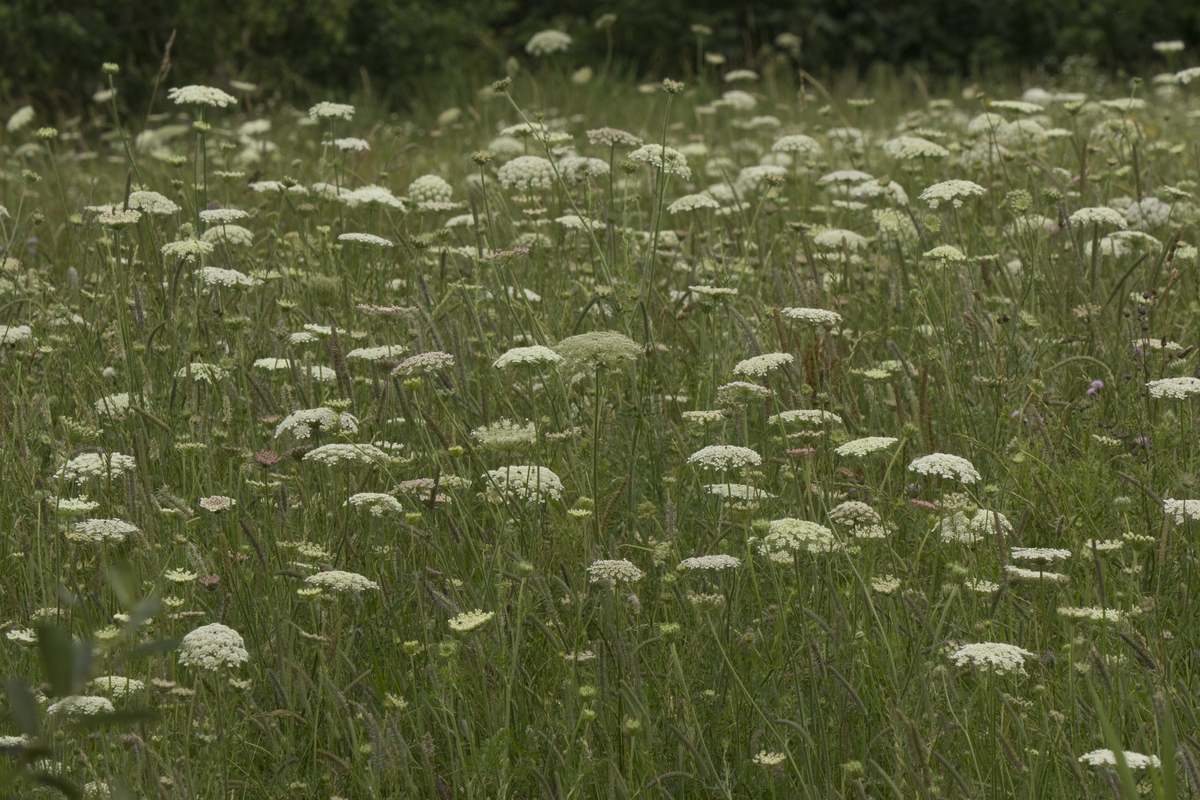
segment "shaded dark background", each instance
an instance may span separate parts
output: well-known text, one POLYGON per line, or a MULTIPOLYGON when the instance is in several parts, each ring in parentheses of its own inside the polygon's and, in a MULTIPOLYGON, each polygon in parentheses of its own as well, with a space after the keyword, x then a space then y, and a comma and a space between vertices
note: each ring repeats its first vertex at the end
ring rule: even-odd
POLYGON ((130 102, 149 89, 172 31, 176 31, 168 86, 241 77, 303 100, 323 94, 343 96, 362 87, 364 69, 374 89, 396 103, 444 73, 485 77, 500 76, 507 56, 524 57, 523 45, 531 34, 551 26, 572 34, 577 42, 565 59, 571 66, 601 65, 607 46, 606 34, 593 28, 594 20, 606 11, 619 15, 611 33, 622 67, 646 74, 686 76, 695 69, 696 40, 690 26, 698 22, 714 29, 705 47, 723 53, 737 66, 785 31, 803 38, 798 64, 817 77, 850 68, 864 70, 876 62, 914 66, 929 75, 996 77, 1039 66, 1051 68, 1069 56, 1089 54, 1102 69, 1136 69, 1162 60, 1150 48, 1154 41, 1183 38, 1192 52, 1200 39, 1200 2, 1141 0, 759 0, 737 4, 716 0, 616 0, 610 3, 549 0, 181 0, 7 0, 0 4, 0 100, 26 101, 63 109, 81 104, 104 83, 99 64, 110 60, 122 65, 122 90, 130 102))

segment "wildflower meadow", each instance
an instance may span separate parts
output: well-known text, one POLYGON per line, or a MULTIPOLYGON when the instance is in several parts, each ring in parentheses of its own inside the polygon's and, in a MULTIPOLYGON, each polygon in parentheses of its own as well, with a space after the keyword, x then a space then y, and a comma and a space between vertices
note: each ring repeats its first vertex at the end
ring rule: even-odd
POLYGON ((539 32, 502 77, 399 111, 365 93, 292 104, 251 83, 154 84, 149 108, 123 105, 125 70, 96 64, 103 87, 70 118, 13 105, 0 132, 0 598, 0 795, 131 798, 580 798, 1181 798, 1200 793, 1200 634, 1191 602, 1200 589, 1200 276, 1197 272, 1200 70, 1181 41, 1155 45, 1160 74, 1118 79, 1080 64, 1023 84, 968 86, 883 74, 822 80, 769 58, 744 68, 697 44, 695 74, 640 83, 612 60, 572 70, 569 34, 539 32))

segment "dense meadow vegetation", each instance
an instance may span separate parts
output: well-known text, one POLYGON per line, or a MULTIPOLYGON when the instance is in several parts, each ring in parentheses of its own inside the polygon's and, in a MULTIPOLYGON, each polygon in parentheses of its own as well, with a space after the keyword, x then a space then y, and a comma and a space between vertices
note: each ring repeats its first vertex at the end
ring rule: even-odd
POLYGON ((122 69, 95 65, 105 87, 71 120, 11 107, 0 138, 0 674, 7 680, 0 725, 3 792, 94 798, 1011 798, 1185 797, 1200 791, 1200 628, 1195 624, 1200 522, 1200 276, 1197 272, 1200 72, 1174 44, 1158 46, 1162 75, 1110 80, 1079 62, 1042 86, 928 88, 918 80, 823 85, 804 72, 734 69, 699 43, 703 76, 637 85, 603 64, 570 70, 564 35, 544 32, 502 80, 429 112, 390 113, 367 95, 293 108, 244 83, 159 87, 151 109, 125 107, 122 69))

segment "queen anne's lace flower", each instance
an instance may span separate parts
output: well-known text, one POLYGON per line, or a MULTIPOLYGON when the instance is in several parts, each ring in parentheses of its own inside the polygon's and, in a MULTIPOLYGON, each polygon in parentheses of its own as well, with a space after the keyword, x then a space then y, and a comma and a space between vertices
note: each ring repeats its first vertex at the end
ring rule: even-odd
POLYGON ((384 345, 368 348, 356 348, 347 353, 345 357, 349 359, 368 361, 377 361, 396 358, 408 349, 402 345, 384 345))
POLYGON ((49 716, 62 716, 73 718, 97 715, 103 713, 114 713, 115 709, 112 703, 106 698, 97 696, 74 695, 61 698, 46 709, 49 716))
POLYGON ((923 258, 938 262, 942 265, 965 262, 967 257, 958 249, 950 245, 941 245, 923 254, 923 258))
POLYGON ((712 495, 749 502, 754 502, 764 499, 773 499, 775 495, 745 484, 735 483, 706 484, 700 488, 712 495))
POLYGON ((943 158, 949 156, 949 149, 921 137, 909 136, 902 136, 884 143, 880 148, 886 153, 894 158, 905 160, 921 158, 943 158))
POLYGON ((309 115, 312 119, 330 119, 339 118, 348 120, 352 118, 355 112, 354 106, 347 104, 343 104, 324 101, 318 103, 310 108, 309 115))
POLYGON ((810 308, 800 308, 790 307, 781 309, 780 313, 784 316, 793 319, 812 325, 830 328, 840 325, 842 321, 841 315, 836 312, 824 309, 810 308))
POLYGON ((1152 397, 1161 398, 1185 399, 1193 395, 1200 394, 1200 379, 1188 376, 1153 380, 1146 384, 1152 397))
POLYGON ((337 412, 329 408, 320 408, 299 410, 290 414, 276 426, 274 435, 276 439, 287 431, 296 439, 305 439, 311 436, 315 427, 327 432, 336 431, 352 434, 358 432, 358 419, 348 412, 337 412))
POLYGON ((819 409, 795 409, 781 412, 768 418, 768 424, 785 423, 791 423, 815 425, 836 424, 843 424, 842 418, 837 414, 819 409))
POLYGON ((417 178, 408 186, 407 193, 409 198, 415 202, 450 202, 453 191, 451 185, 439 176, 432 174, 426 174, 417 178))
POLYGON ((643 578, 643 572, 631 562, 625 559, 617 560, 596 560, 588 568, 589 582, 593 583, 602 582, 614 583, 619 581, 630 582, 635 582, 643 578))
POLYGON ((200 256, 212 253, 215 248, 212 243, 192 238, 166 243, 162 246, 161 251, 164 256, 173 256, 187 262, 193 262, 200 256))
POLYGON ((187 378, 190 371, 192 382, 205 382, 211 384, 216 383, 228 377, 228 372, 219 366, 202 362, 192 362, 189 366, 180 368, 175 374, 176 378, 182 380, 187 378))
POLYGON ((218 670, 223 667, 235 667, 249 660, 249 654, 245 647, 244 640, 238 632, 220 623, 212 623, 193 630, 184 636, 180 644, 178 662, 184 666, 192 666, 208 670, 218 670))
POLYGON ((504 188, 514 188, 520 190, 535 188, 550 188, 554 180, 554 168, 551 162, 544 158, 536 156, 519 156, 499 167, 497 177, 504 188))
POLYGON ((55 475, 56 478, 69 482, 83 480, 96 477, 106 477, 111 480, 119 479, 124 472, 136 468, 136 458, 118 453, 105 454, 99 453, 84 453, 66 462, 55 475))
POLYGON ((135 525, 118 519, 89 519, 77 523, 72 530, 66 533, 66 538, 71 541, 81 543, 94 543, 98 544, 122 542, 128 535, 138 532, 139 528, 135 525))
POLYGON ((1070 215, 1070 221, 1072 225, 1079 227, 1094 225, 1106 228, 1115 228, 1123 230, 1127 228, 1126 218, 1119 212, 1113 209, 1105 207, 1088 207, 1079 209, 1070 215))
POLYGON ((668 212, 674 214, 684 212, 694 211, 707 208, 712 209, 720 208, 720 203, 707 194, 689 194, 681 197, 671 203, 667 208, 668 212))
POLYGON ((548 498, 560 500, 563 489, 562 482, 558 475, 544 467, 514 465, 488 471, 487 476, 489 480, 504 497, 527 501, 543 502, 548 498))
POLYGON ((838 228, 832 228, 826 231, 822 231, 813 237, 813 244, 825 250, 837 250, 848 249, 852 252, 865 248, 869 243, 866 237, 853 231, 849 231, 838 228))
POLYGON ((214 267, 203 267, 199 272, 199 276, 203 285, 218 286, 229 288, 252 287, 260 285, 264 282, 257 278, 251 278, 238 270, 214 267))
POLYGON ((636 360, 642 353, 642 348, 635 341, 624 335, 613 331, 596 331, 565 338, 552 348, 563 359, 562 367, 569 371, 593 371, 598 368, 614 368, 625 362, 636 360))
POLYGON ((684 155, 677 150, 661 145, 644 145, 629 154, 629 159, 633 161, 648 163, 663 170, 667 173, 677 174, 686 180, 691 177, 691 172, 684 155))
POLYGON ((888 448, 899 440, 893 437, 864 437, 846 443, 836 448, 834 452, 840 456, 847 457, 861 457, 874 452, 888 448))
POLYGON ((928 203, 931 209, 935 209, 944 201, 950 201, 957 208, 961 207, 965 199, 982 195, 984 191, 983 187, 971 181, 954 179, 942 182, 926 188, 918 197, 928 203))
POLYGON ((822 152, 821 146, 814 138, 801 134, 782 136, 772 145, 772 150, 776 152, 784 152, 810 154, 818 154, 822 152))
POLYGON ((1024 660, 1035 656, 1031 652, 1014 645, 990 642, 982 642, 962 646, 949 657, 959 667, 969 666, 1000 674, 1013 673, 1025 674, 1024 660))
POLYGON ((177 213, 181 210, 179 205, 158 192, 144 190, 131 192, 128 198, 127 206, 152 216, 167 216, 177 213))
POLYGON ((909 470, 925 475, 930 475, 957 480, 968 484, 977 482, 981 477, 973 465, 966 459, 953 455, 941 453, 934 453, 916 459, 909 464, 909 470))
POLYGON ((199 85, 190 85, 185 87, 173 88, 168 92, 169 99, 180 105, 203 105, 213 107, 224 107, 238 103, 236 98, 217 88, 199 85))
POLYGON ((725 554, 715 554, 686 558, 678 564, 679 568, 686 570, 711 570, 716 571, 737 568, 742 561, 736 557, 725 554))
POLYGON ((476 609, 473 611, 463 612, 448 620, 449 627, 456 632, 463 633, 471 632, 481 627, 494 618, 495 612, 485 612, 481 609, 476 609))
POLYGON ((557 52, 564 51, 569 48, 573 41, 572 36, 557 30, 546 30, 534 34, 528 41, 525 47, 526 52, 531 55, 538 56, 548 55, 557 52))
POLYGON ((370 245, 382 248, 392 247, 393 243, 387 239, 376 235, 358 232, 341 233, 338 237, 338 241, 349 242, 370 245))
POLYGON ((338 570, 328 570, 311 575, 304 580, 306 584, 336 593, 344 593, 357 594, 370 589, 380 589, 379 584, 357 573, 338 570))
POLYGON ((403 361, 393 370, 393 374, 401 374, 411 376, 416 374, 433 372, 437 370, 454 366, 454 356, 441 351, 432 351, 411 356, 403 361))
POLYGON ((558 365, 564 361, 563 357, 550 348, 538 345, 523 347, 518 347, 508 350, 493 362, 493 367, 499 369, 506 369, 512 366, 525 365, 558 365))
POLYGON ((386 512, 400 513, 404 508, 392 495, 384 493, 356 493, 349 498, 345 504, 358 508, 367 508, 373 516, 381 516, 386 512))
POLYGON ((388 455, 375 445, 368 444, 332 443, 315 448, 304 455, 303 460, 334 466, 343 462, 374 463, 387 463, 388 455))
POLYGON ((29 325, 5 325, 0 327, 0 344, 7 345, 13 345, 23 341, 29 340, 32 336, 32 331, 29 325))
MULTIPOLYGON (((1094 766, 1101 766, 1115 769, 1117 765, 1116 757, 1113 751, 1109 749, 1098 749, 1087 753, 1079 757, 1079 762, 1094 766)), ((1131 751, 1123 751, 1124 760, 1130 769, 1143 769, 1151 765, 1156 769, 1161 767, 1161 762, 1158 756, 1152 755, 1146 755, 1131 751)))
POLYGON ((1163 509, 1165 514, 1173 519, 1176 525, 1182 525, 1187 521, 1193 521, 1200 520, 1200 500, 1183 500, 1167 498, 1163 502, 1163 509))
POLYGON ((733 369, 733 374, 762 377, 773 370, 790 363, 794 360, 792 354, 782 353, 767 353, 740 361, 733 369))
POLYGON ((816 553, 827 553, 841 548, 830 529, 814 522, 792 518, 782 518, 770 522, 765 537, 754 542, 760 554, 770 557, 776 553, 792 553, 805 551, 816 553))
POLYGON ((586 136, 591 144, 608 147, 621 146, 634 148, 639 147, 643 144, 642 138, 634 135, 623 130, 606 127, 586 131, 586 136))
POLYGON ((210 224, 223 224, 232 222, 239 219, 245 219, 250 216, 245 210, 230 208, 219 208, 217 209, 206 209, 199 212, 201 220, 210 224))
POLYGON ((145 683, 141 680, 118 676, 100 676, 90 681, 89 686, 96 690, 103 692, 119 699, 128 696, 142 693, 145 689, 145 683))
POLYGON ((762 461, 761 456, 754 451, 744 447, 729 445, 711 445, 694 452, 688 459, 688 463, 697 464, 703 470, 713 469, 719 471, 723 471, 748 465, 758 466, 762 461))

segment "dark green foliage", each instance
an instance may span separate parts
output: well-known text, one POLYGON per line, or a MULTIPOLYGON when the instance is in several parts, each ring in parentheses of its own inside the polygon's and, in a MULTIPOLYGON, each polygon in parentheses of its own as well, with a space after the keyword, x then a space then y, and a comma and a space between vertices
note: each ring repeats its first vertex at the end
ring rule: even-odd
POLYGON ((798 65, 817 75, 850 67, 862 70, 873 63, 918 64, 935 74, 987 73, 1054 64, 1072 55, 1090 55, 1106 68, 1131 67, 1154 57, 1149 44, 1160 39, 1200 40, 1200 5, 1179 0, 1066 0, 1050 4, 1036 0, 821 0, 758 0, 735 4, 719 0, 623 0, 611 3, 496 0, 248 0, 125 0, 11 0, 0 5, 0 93, 71 109, 103 84, 99 64, 113 60, 138 81, 121 81, 133 108, 143 104, 172 32, 176 31, 169 85, 244 77, 290 94, 328 91, 335 94, 361 88, 365 73, 374 91, 401 100, 427 76, 450 71, 487 76, 498 75, 507 56, 520 55, 529 34, 554 26, 577 37, 570 60, 599 65, 609 42, 592 24, 601 13, 615 12, 619 18, 612 31, 616 51, 642 70, 681 75, 694 71, 697 48, 691 25, 702 22, 713 30, 704 47, 725 54, 734 65, 753 59, 782 32, 794 33, 804 39, 798 65))

